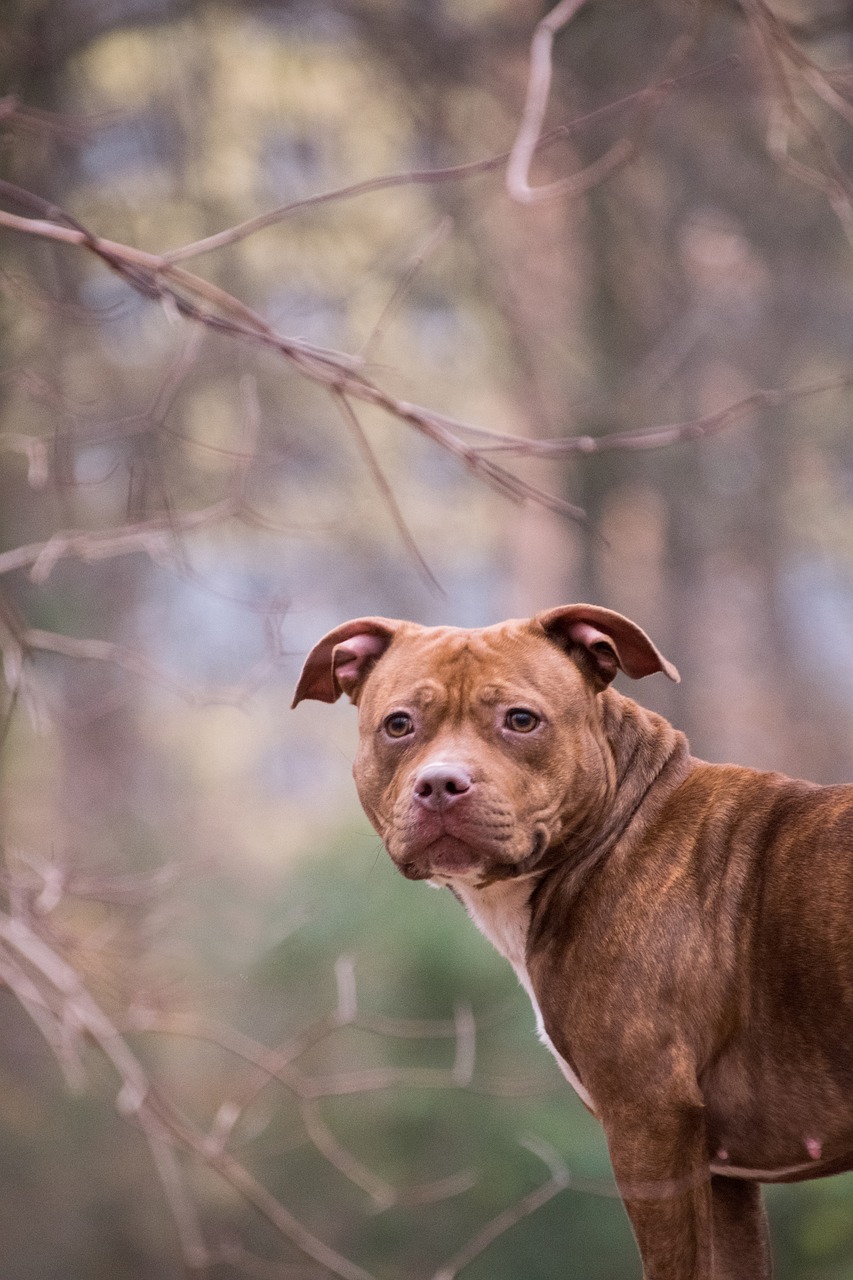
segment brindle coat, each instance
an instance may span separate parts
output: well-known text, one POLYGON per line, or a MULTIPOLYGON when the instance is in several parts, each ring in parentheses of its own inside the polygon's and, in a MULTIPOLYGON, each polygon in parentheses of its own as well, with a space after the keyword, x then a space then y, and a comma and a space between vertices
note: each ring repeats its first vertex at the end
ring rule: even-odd
POLYGON ((853 786, 823 787, 741 767, 709 764, 692 757, 686 739, 669 722, 608 687, 618 667, 631 676, 676 672, 635 623, 595 606, 575 605, 480 630, 434 628, 374 617, 346 623, 321 640, 307 660, 295 697, 332 702, 345 691, 359 707, 360 741, 354 772, 364 809, 404 876, 449 885, 481 930, 512 964, 532 1000, 541 1037, 606 1133, 614 1170, 650 1280, 767 1280, 770 1262, 759 1184, 825 1176, 853 1167, 853 786))

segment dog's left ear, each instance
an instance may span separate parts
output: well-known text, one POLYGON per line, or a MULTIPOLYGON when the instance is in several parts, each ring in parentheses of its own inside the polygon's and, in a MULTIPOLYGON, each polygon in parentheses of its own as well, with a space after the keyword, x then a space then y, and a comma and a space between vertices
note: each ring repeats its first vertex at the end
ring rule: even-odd
POLYGON ((334 703, 344 691, 353 700, 368 673, 390 644, 400 623, 386 618, 368 617, 346 622, 329 633, 316 644, 307 657, 295 691, 292 708, 305 698, 334 703))
POLYGON ((676 682, 681 681, 677 669, 660 652, 642 629, 618 613, 594 605, 576 604, 560 607, 537 615, 533 621, 539 623, 547 635, 563 647, 579 644, 587 651, 602 686, 609 685, 620 668, 631 678, 640 678, 660 671, 676 682))

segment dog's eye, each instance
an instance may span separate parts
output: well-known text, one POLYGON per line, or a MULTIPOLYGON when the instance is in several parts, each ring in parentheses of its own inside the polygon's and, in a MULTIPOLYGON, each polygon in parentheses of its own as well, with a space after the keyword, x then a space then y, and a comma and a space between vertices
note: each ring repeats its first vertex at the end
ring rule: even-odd
POLYGON ((512 708, 506 713, 505 722, 506 728, 518 733, 530 733, 540 724, 540 717, 530 710, 523 708, 512 708))
POLYGON ((400 738, 410 735, 414 730, 414 725, 412 719, 407 713, 399 712, 395 712, 388 716, 383 723, 383 727, 388 736, 392 738, 400 738))

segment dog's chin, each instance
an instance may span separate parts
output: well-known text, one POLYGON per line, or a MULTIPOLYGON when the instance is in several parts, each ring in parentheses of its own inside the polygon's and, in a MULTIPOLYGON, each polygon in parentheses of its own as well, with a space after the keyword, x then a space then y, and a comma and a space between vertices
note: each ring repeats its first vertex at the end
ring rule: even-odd
POLYGON ((392 859, 403 875, 412 880, 423 880, 438 877, 446 878, 465 877, 479 872, 483 864, 483 854, 472 845, 449 834, 444 834, 414 854, 408 849, 405 854, 392 859))
POLYGON ((459 838, 446 833, 415 852, 410 849, 392 859, 403 875, 412 880, 451 881, 455 879, 484 883, 513 878, 533 872, 548 843, 544 830, 537 828, 532 835, 530 852, 518 859, 496 856, 494 851, 480 848, 459 838))
POLYGON ((426 852, 431 875, 462 875, 481 869, 484 855, 473 846, 462 840, 450 835, 444 835, 430 845, 426 852))

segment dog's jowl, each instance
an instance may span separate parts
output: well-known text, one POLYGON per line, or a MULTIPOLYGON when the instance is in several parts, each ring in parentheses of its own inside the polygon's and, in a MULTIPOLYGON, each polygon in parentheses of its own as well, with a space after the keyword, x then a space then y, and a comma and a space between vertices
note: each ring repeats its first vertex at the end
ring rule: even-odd
POLYGON ((709 764, 691 756, 686 738, 665 720, 609 687, 618 669, 633 677, 677 673, 635 623, 601 607, 574 605, 484 629, 429 628, 374 616, 345 623, 320 641, 308 658, 294 698, 334 702, 343 691, 359 709, 360 743, 353 773, 364 808, 402 874, 450 887, 476 924, 514 967, 534 1006, 539 1031, 570 1083, 604 1127, 616 1178, 636 1235, 648 1280, 763 1280, 771 1271, 759 1184, 813 1178, 853 1168, 853 786, 823 787, 741 767, 709 764))

